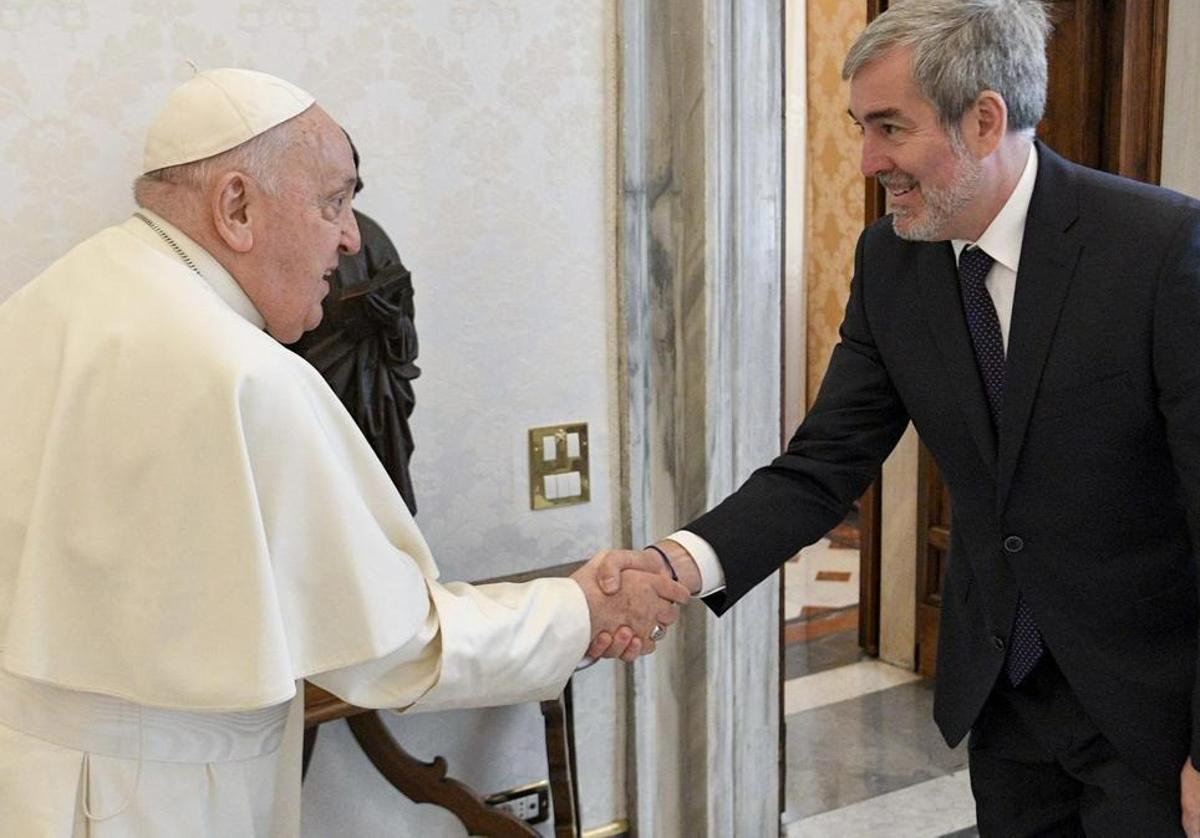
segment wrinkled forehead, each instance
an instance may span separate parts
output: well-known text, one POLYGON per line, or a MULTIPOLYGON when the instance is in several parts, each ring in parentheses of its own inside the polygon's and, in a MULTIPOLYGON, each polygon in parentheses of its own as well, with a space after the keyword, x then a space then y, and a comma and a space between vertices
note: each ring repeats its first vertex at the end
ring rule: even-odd
POLYGON ((319 106, 315 105, 297 118, 299 131, 296 153, 292 158, 295 176, 322 181, 354 179, 356 171, 350 146, 343 129, 319 106))

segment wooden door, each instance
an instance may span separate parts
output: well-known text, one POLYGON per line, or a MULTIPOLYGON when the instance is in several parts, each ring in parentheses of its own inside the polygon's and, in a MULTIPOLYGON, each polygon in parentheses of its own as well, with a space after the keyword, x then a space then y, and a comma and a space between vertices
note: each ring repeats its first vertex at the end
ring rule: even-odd
MULTIPOLYGON (((1084 165, 1151 182, 1158 182, 1161 156, 1168 0, 1055 0, 1053 7, 1054 31, 1048 45, 1049 83, 1046 112, 1037 134, 1060 154, 1084 165)), ((930 677, 936 673, 936 651, 942 587, 952 522, 950 501, 932 458, 922 445, 919 470, 917 592, 917 671, 930 677)), ((881 197, 875 204, 882 209, 881 197)))

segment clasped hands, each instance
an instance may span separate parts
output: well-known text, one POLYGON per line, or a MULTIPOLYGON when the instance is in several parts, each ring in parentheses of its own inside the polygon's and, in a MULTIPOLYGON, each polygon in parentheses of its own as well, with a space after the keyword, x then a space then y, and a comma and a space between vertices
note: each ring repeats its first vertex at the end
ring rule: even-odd
POLYGON ((671 578, 670 570, 660 555, 652 550, 606 550, 596 554, 570 577, 583 589, 589 607, 592 641, 586 654, 590 658, 618 658, 629 663, 641 655, 651 653, 667 628, 677 620, 680 606, 690 599, 689 589, 671 578))

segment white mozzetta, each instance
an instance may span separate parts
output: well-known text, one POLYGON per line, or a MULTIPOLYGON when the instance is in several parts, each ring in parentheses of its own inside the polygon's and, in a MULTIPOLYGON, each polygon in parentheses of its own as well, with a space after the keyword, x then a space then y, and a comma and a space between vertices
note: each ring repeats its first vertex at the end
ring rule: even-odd
MULTIPOLYGON (((150 216, 197 263, 199 274, 186 266, 140 218, 105 230, 78 246, 0 307, 0 353, 25 359, 0 381, 0 474, 0 620, 3 670, 34 683, 158 708, 219 713, 277 706, 296 697, 298 680, 307 677, 359 705, 439 709, 550 698, 561 690, 590 638, 586 601, 575 582, 556 578, 527 585, 440 585, 437 566, 398 493, 342 405, 313 368, 270 338, 236 282, 195 243, 161 219, 150 216)), ((55 763, 74 780, 49 785, 64 792, 49 808, 75 809, 76 784, 115 782, 137 806, 156 808, 151 789, 174 789, 145 762, 132 785, 108 777, 69 741, 67 756, 55 763)), ((12 812, 25 784, 0 781, 0 811, 12 812)), ((283 737, 288 754, 300 739, 299 712, 283 737)), ((269 818, 273 798, 266 796, 246 816, 269 818)), ((9 737, 2 763, 30 743, 9 737)), ((279 794, 293 798, 298 775, 279 794)), ((124 777, 131 766, 115 764, 113 777, 124 777)), ((118 757, 139 762, 139 749, 118 757)), ((261 768, 273 775, 276 759, 261 768)))

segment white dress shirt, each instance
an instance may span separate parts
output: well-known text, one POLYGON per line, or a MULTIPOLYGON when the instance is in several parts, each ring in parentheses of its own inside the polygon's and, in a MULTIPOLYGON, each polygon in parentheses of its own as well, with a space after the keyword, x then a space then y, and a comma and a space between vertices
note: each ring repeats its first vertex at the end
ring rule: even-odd
MULTIPOLYGON (((1023 242, 1025 224, 1036 180, 1038 161, 1035 147, 1031 143, 1025 166, 1015 188, 1002 208, 976 242, 958 239, 951 240, 957 262, 963 250, 969 246, 977 246, 993 258, 994 262, 985 282, 998 316, 1005 350, 1007 352, 1018 269, 1023 242)), ((700 596, 705 596, 725 588, 725 579, 722 566, 714 549, 701 537, 684 529, 667 537, 685 548, 695 561, 701 578, 700 596)))
POLYGON ((963 250, 972 245, 976 246, 993 258, 994 262, 985 282, 998 316, 1005 350, 1007 352, 1018 268, 1023 242, 1025 224, 1036 178, 1038 165, 1036 149, 1031 145, 1025 167, 1009 199, 976 242, 959 239, 951 240, 957 262, 963 250))

